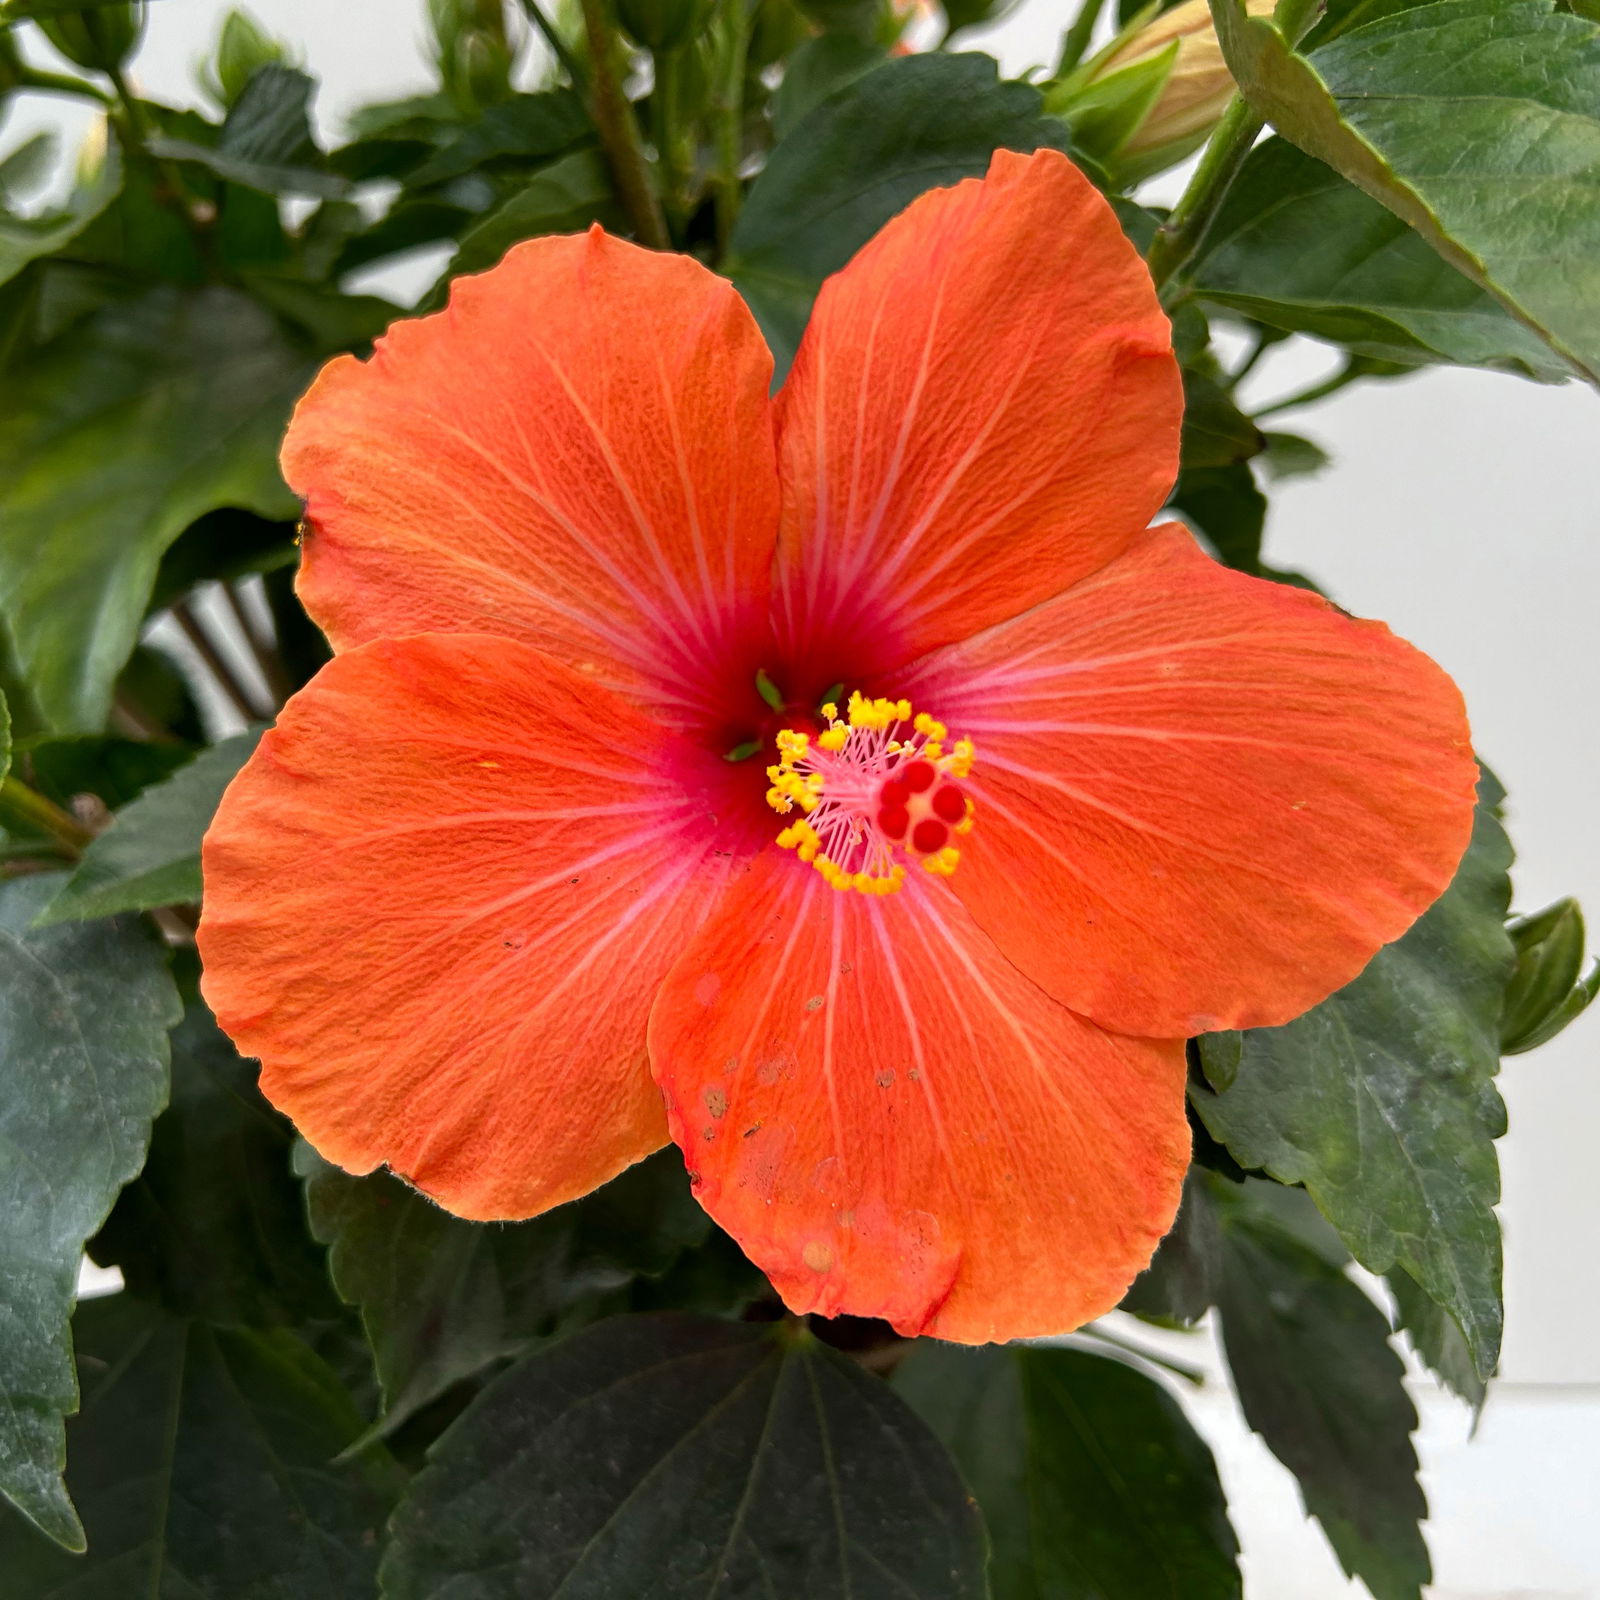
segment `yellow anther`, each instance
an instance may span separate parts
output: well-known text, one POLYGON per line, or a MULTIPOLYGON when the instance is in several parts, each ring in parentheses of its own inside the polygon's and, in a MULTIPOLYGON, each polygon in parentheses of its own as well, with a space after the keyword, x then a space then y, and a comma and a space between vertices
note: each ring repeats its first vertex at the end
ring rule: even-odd
POLYGON ((838 712, 836 703, 830 701, 823 704, 820 709, 821 715, 830 724, 838 720, 838 712))
POLYGON ((973 764, 974 752, 973 742, 965 737, 956 741, 950 753, 949 773, 954 779, 964 779, 969 775, 973 764))
POLYGON ((842 724, 831 726, 817 737, 818 747, 835 752, 842 750, 848 741, 850 730, 842 724))
POLYGON ((925 858, 923 864, 927 871, 937 876, 952 876, 959 862, 960 852, 955 846, 946 846, 938 852, 925 858))
POLYGON ((927 713, 918 713, 913 724, 917 732, 922 733, 929 741, 940 741, 947 737, 948 731, 945 725, 927 713))

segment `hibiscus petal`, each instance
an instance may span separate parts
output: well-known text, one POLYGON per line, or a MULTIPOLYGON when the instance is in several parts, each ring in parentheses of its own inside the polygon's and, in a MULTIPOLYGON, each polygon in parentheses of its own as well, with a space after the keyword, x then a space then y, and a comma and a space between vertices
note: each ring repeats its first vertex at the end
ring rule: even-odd
POLYGON ((493 632, 523 639, 691 724, 707 720, 712 681, 748 650, 744 635, 764 623, 778 501, 768 352, 745 305, 730 285, 688 258, 644 251, 594 229, 586 236, 544 238, 516 246, 494 270, 456 281, 445 313, 394 324, 366 363, 344 355, 329 363, 297 409, 283 449, 284 474, 306 501, 306 534, 300 593, 308 609, 340 650, 380 637, 435 630, 493 632))
POLYGON ((328 1160, 359 1173, 384 1162, 455 1213, 481 1219, 525 1217, 586 1192, 665 1142, 662 1104, 644 1063, 647 1010, 662 975, 719 894, 725 866, 706 859, 717 840, 691 751, 619 699, 526 645, 494 636, 433 634, 376 643, 337 657, 292 701, 225 796, 204 844, 203 989, 221 1024, 244 1052, 262 1059, 262 1088, 328 1160))
POLYGON ((780 618, 796 658, 832 654, 839 678, 858 679, 1020 612, 1095 570, 1126 547, 1161 506, 1176 474, 1182 398, 1168 325, 1146 270, 1104 199, 1063 155, 1044 150, 1028 156, 997 152, 987 177, 926 194, 894 220, 822 289, 778 408, 784 500, 779 546, 780 618))
POLYGON ((887 1318, 899 1331, 973 1343, 1064 1331, 1112 1308, 1174 1217, 1189 1151, 1182 1044, 1115 1037, 1067 1011, 1010 967, 953 896, 925 876, 891 897, 836 892, 790 856, 761 856, 667 978, 650 1020, 650 1059, 703 1205, 769 1276, 791 1310, 887 1318))
POLYGON ((1207 557, 1184 528, 1154 529, 1110 567, 1043 606, 931 658, 910 674, 905 690, 976 744, 976 824, 952 884, 979 922, 1022 970, 1068 1005, 1112 1029, 1154 1036, 1286 1023, 1357 975, 1382 945, 1400 936, 1445 888, 1470 839, 1476 771, 1460 692, 1436 664, 1378 623, 1353 619, 1310 592, 1237 574, 1207 557))

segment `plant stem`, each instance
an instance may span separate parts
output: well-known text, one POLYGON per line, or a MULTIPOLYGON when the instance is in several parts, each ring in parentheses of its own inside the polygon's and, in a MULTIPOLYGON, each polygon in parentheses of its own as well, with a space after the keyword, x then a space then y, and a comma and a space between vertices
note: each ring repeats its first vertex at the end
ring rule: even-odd
MULTIPOLYGON (((1203 240, 1228 191, 1267 120, 1251 108, 1242 95, 1235 93, 1176 207, 1158 231, 1147 260, 1156 288, 1164 290, 1178 271, 1187 264, 1203 240)), ((1320 13, 1324 0, 1280 0, 1272 21, 1292 48, 1320 13)))
POLYGON ((582 10, 589 44, 593 77, 590 100, 599 138, 620 199, 639 241, 652 249, 670 249, 670 241, 661 207, 652 185, 648 164, 631 106, 616 75, 602 0, 582 0, 582 10))
POLYGON ((1254 415, 1256 420, 1314 403, 1339 391, 1366 375, 1366 367, 1358 360, 1352 357, 1335 373, 1325 380, 1259 409, 1254 415))
POLYGON ((203 626, 187 598, 172 603, 171 612, 174 619, 205 663, 218 687, 248 723, 267 719, 271 714, 254 703, 242 681, 203 626))
POLYGON ((16 87, 36 92, 53 93, 96 100, 102 106, 110 107, 114 102, 112 98, 94 84, 68 75, 28 68, 16 87))
POLYGON ((48 835, 68 858, 76 860, 94 837, 93 833, 69 813, 13 776, 8 775, 0 784, 0 818, 19 823, 48 835))
POLYGON ((726 256, 742 198, 738 168, 741 157, 741 123, 743 108, 743 82, 748 46, 748 25, 741 5, 733 5, 727 25, 726 57, 720 64, 714 104, 717 152, 716 209, 717 260, 726 256))
POLYGON ((292 692, 285 667, 274 640, 262 631, 243 603, 242 598, 233 581, 225 579, 221 584, 223 595, 261 673, 276 706, 280 708, 292 692))
POLYGON ((1106 0, 1083 0, 1078 14, 1063 38, 1061 54, 1053 75, 1058 80, 1074 70, 1084 58, 1092 37, 1106 0))
POLYGON ((581 64, 537 0, 519 0, 524 12, 547 43, 558 62, 567 73, 574 87, 581 90, 585 87, 586 75, 581 64))
POLYGON ((130 153, 150 163, 159 179, 158 192, 164 191, 164 197, 181 215, 199 242, 203 254, 209 256, 210 242, 195 213, 181 173, 173 162, 154 153, 150 147, 150 126, 142 105, 133 93, 121 67, 104 69, 114 88, 124 124, 123 143, 130 153))

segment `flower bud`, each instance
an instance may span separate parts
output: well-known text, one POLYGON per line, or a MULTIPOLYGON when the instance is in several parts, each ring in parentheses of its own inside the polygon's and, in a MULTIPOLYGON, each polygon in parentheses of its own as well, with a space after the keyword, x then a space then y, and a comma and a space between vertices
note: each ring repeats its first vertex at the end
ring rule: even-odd
POLYGON ((256 72, 269 65, 287 64, 288 53, 283 43, 273 37, 247 11, 236 9, 227 14, 220 34, 214 65, 205 74, 207 87, 224 106, 232 107, 256 72))
POLYGON ((1516 965, 1505 992, 1501 1026, 1501 1045, 1504 1055, 1523 1053, 1551 1039, 1588 1006, 1600 984, 1600 968, 1581 978, 1586 937, 1582 915, 1576 901, 1567 898, 1537 913, 1515 919, 1507 926, 1516 952, 1516 965))
MULTIPOLYGON (((1135 22, 1047 97, 1047 106, 1070 121, 1076 143, 1122 182, 1130 183, 1177 163, 1204 142, 1220 119, 1235 88, 1216 36, 1208 0, 1188 0, 1143 23, 1135 22)), ((1277 0, 1245 0, 1251 16, 1271 17, 1277 0)))
POLYGON ((47 13, 33 19, 57 50, 75 65, 91 70, 113 72, 120 68, 139 40, 144 25, 144 5, 130 0, 120 4, 99 5, 89 9, 47 13))
POLYGON ((710 19, 707 0, 616 0, 617 16, 624 30, 639 44, 656 54, 672 52, 691 42, 710 19))
POLYGON ((428 14, 435 41, 435 59, 446 92, 462 112, 470 114, 507 97, 511 93, 509 81, 515 54, 506 32, 504 0, 428 0, 428 14))

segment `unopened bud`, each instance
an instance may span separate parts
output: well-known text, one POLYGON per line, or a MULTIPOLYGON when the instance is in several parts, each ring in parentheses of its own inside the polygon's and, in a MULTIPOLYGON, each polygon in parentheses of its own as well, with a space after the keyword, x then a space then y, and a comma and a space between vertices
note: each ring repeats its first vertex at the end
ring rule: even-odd
POLYGON ((252 77, 266 66, 288 64, 289 54, 284 44, 273 37, 245 10, 233 10, 226 17, 220 35, 213 68, 204 74, 207 87, 224 106, 230 107, 237 101, 252 77))
POLYGON ((142 33, 144 22, 144 4, 126 0, 123 3, 101 5, 82 10, 65 10, 48 12, 33 19, 57 50, 75 65, 100 72, 115 72, 132 52, 142 33))
MULTIPOLYGON (((1076 143, 1123 182, 1134 182, 1181 160, 1204 142, 1219 122, 1235 87, 1216 36, 1208 0, 1187 0, 1143 24, 1131 26, 1047 96, 1047 106, 1070 121, 1076 143)), ((1245 0, 1251 16, 1271 17, 1277 0, 1245 0)))

